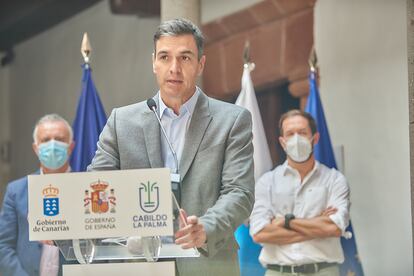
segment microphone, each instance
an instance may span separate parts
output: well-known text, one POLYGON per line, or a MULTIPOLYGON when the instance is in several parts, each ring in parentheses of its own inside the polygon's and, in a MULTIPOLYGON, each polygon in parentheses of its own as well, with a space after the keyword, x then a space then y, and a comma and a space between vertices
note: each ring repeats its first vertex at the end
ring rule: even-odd
POLYGON ((143 255, 144 250, 143 249, 142 237, 140 236, 130 236, 132 237, 128 237, 126 242, 126 246, 128 250, 131 254, 139 255, 143 255))
MULTIPOLYGON (((179 170, 179 165, 176 153, 170 141, 162 124, 159 116, 157 112, 157 107, 156 103, 152 97, 147 100, 147 104, 150 110, 153 111, 158 122, 164 137, 173 156, 175 164, 175 168, 174 173, 171 174, 172 187, 173 193, 178 202, 176 203, 181 203, 180 179, 179 170)), ((177 204, 177 208, 179 208, 179 205, 177 204)))
MULTIPOLYGON (((147 100, 147 104, 150 110, 154 113, 156 117, 165 139, 166 140, 170 150, 173 155, 175 163, 175 172, 171 174, 172 195, 176 208, 174 211, 174 215, 175 219, 174 223, 174 233, 179 227, 179 221, 178 216, 186 227, 187 225, 186 218, 180 210, 181 198, 181 192, 180 181, 181 181, 179 173, 179 165, 176 153, 170 141, 162 124, 159 116, 157 112, 157 107, 156 103, 152 97, 147 100)), ((194 247, 195 251, 198 252, 196 247, 194 247)))
POLYGON ((178 161, 176 153, 170 141, 162 124, 159 116, 157 112, 156 113, 157 107, 157 106, 154 100, 155 99, 150 98, 147 100, 147 104, 150 109, 151 110, 152 110, 155 115, 157 119, 161 129, 164 137, 168 144, 169 148, 173 155, 175 164, 175 169, 174 173, 178 174, 178 161))
POLYGON ((102 243, 113 243, 123 247, 126 247, 129 253, 133 255, 137 255, 139 256, 144 255, 144 256, 148 262, 153 262, 157 260, 160 254, 161 246, 161 238, 158 236, 143 237, 139 236, 133 236, 129 237, 110 238, 101 240, 102 243))

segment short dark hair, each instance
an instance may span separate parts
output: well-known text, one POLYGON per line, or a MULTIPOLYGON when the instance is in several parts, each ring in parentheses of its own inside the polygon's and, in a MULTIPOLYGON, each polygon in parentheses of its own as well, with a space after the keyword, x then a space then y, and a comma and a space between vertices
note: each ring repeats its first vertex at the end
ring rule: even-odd
POLYGON ((203 34, 199 28, 195 24, 190 21, 185 19, 179 18, 180 19, 175 19, 162 22, 158 27, 155 33, 153 38, 154 46, 154 52, 156 52, 156 42, 163 36, 176 36, 180 35, 189 34, 193 36, 196 43, 197 48, 198 52, 198 59, 200 60, 203 54, 204 40, 203 34))
POLYGON ((317 134, 317 126, 315 121, 311 114, 308 113, 297 109, 293 109, 283 114, 282 115, 279 121, 279 128, 280 136, 283 136, 283 122, 288 118, 290 118, 296 116, 301 116, 307 120, 313 136, 316 132, 317 134))

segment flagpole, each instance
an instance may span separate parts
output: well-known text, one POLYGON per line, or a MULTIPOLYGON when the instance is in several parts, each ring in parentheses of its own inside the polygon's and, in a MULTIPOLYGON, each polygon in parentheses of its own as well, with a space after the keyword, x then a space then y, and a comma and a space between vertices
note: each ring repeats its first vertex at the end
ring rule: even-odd
POLYGON ((92 49, 87 33, 85 32, 82 39, 80 50, 83 58, 83 62, 81 66, 82 70, 81 87, 80 97, 79 98, 75 118, 73 124, 73 131, 75 143, 75 147, 71 156, 71 165, 72 171, 79 172, 86 171, 87 167, 90 163, 95 154, 96 149, 99 136, 106 123, 107 119, 105 111, 92 78, 91 71, 90 60, 92 49))
POLYGON ((255 68, 255 63, 251 62, 250 55, 250 42, 251 41, 247 40, 245 42, 243 53, 244 68, 249 68, 249 71, 252 72, 255 68))
MULTIPOLYGON (((320 134, 320 138, 318 143, 314 149, 315 158, 321 163, 331 168, 337 169, 337 167, 329 134, 318 89, 318 73, 319 69, 317 65, 317 58, 315 50, 313 46, 308 61, 309 62, 310 72, 309 80, 310 90, 305 109, 305 111, 311 114, 314 118, 318 127, 318 131, 320 134)), ((358 253, 351 221, 350 219, 349 225, 341 240, 341 244, 344 255, 344 261, 340 266, 340 275, 345 276, 349 275, 362 276, 364 275, 362 265, 358 259, 358 253)))
MULTIPOLYGON (((76 144, 71 157, 71 169, 76 172, 86 170, 86 166, 90 163, 94 153, 95 152, 99 134, 102 130, 106 119, 106 115, 90 75, 90 68, 89 64, 91 52, 91 48, 87 33, 85 31, 82 41, 80 50, 84 60, 83 71, 81 96, 80 97, 75 118, 73 125, 74 139, 76 144), (93 120, 88 120, 84 118, 93 118, 93 120)), ((76 239, 72 241, 75 256, 78 262, 82 264, 91 263, 95 253, 95 246, 93 240, 87 240, 87 242, 92 244, 91 254, 88 259, 83 255, 80 244, 80 240, 76 239)))
POLYGON ((308 62, 310 69, 311 72, 316 73, 318 70, 317 61, 317 55, 314 47, 313 45, 309 56, 308 62))
MULTIPOLYGON (((247 39, 245 43, 243 53, 243 71, 241 83, 241 91, 237 99, 235 104, 244 107, 250 112, 252 120, 252 131, 253 137, 252 142, 254 149, 253 157, 255 165, 255 179, 256 181, 265 173, 272 169, 272 161, 266 138, 266 134, 264 129, 256 96, 254 89, 254 85, 252 81, 250 73, 254 70, 255 64, 251 62, 250 51, 250 43, 247 39)), ((259 255, 262 247, 254 242, 249 234, 249 227, 247 223, 242 225, 236 230, 235 235, 236 239, 240 247, 238 252, 239 254, 240 276, 247 276, 253 275, 258 276, 262 276, 265 274, 265 270, 261 265, 258 260, 259 255)))
POLYGON ((243 53, 243 58, 244 64, 246 64, 250 63, 250 42, 251 41, 247 40, 245 42, 243 53))
POLYGON ((86 31, 83 35, 83 37, 81 45, 81 53, 84 59, 85 67, 88 68, 89 66, 90 57, 92 50, 89 40, 87 32, 86 31))

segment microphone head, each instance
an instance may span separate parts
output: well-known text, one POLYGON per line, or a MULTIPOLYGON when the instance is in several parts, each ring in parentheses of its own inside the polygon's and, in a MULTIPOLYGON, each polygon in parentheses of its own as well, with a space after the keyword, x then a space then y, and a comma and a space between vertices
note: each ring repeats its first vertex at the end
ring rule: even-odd
POLYGON ((142 237, 138 236, 130 236, 132 237, 128 237, 126 245, 127 245, 128 250, 131 254, 138 255, 142 255, 143 253, 143 244, 142 237))
POLYGON ((153 110, 157 109, 157 107, 156 103, 153 98, 149 98, 147 101, 147 104, 150 110, 155 111, 153 110))

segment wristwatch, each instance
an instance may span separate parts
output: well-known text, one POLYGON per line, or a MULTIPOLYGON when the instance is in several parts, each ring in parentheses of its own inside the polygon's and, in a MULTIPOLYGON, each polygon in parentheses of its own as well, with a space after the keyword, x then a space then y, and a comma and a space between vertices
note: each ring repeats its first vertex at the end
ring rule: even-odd
POLYGON ((285 217, 284 228, 288 229, 292 229, 290 227, 290 221, 296 218, 295 217, 292 213, 291 213, 289 213, 285 215, 285 217))

